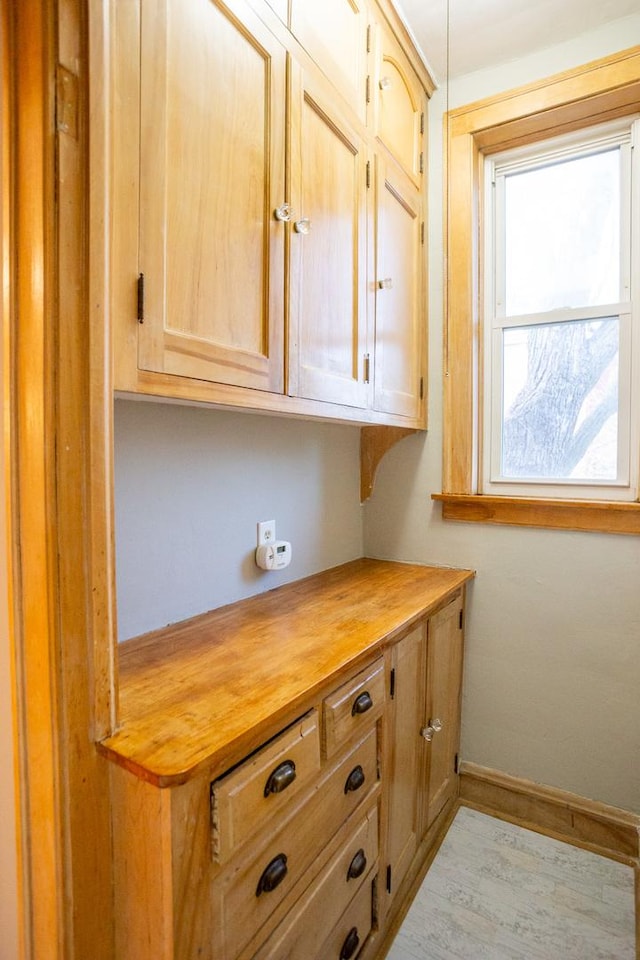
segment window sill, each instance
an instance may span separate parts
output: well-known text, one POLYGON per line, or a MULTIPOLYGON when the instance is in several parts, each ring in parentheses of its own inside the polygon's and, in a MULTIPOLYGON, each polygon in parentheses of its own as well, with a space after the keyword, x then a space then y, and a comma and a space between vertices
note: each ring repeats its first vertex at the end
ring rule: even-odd
POLYGON ((432 499, 441 502, 443 519, 470 522, 487 523, 624 534, 640 535, 640 502, 556 500, 440 493, 432 495, 432 499))

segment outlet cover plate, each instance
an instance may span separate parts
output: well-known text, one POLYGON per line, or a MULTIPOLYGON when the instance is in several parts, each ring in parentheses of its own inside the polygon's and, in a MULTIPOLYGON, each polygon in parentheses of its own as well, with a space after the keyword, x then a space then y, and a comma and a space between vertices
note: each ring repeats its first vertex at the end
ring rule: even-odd
POLYGON ((258 522, 257 527, 257 546, 274 542, 276 538, 276 525, 275 520, 270 520, 266 521, 258 522))

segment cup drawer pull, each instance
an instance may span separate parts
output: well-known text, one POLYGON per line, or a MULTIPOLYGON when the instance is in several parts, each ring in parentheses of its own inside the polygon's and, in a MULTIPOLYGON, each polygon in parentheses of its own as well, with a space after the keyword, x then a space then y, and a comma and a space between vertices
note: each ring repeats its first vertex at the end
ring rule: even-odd
POLYGON ((256 890, 256 897, 259 897, 262 893, 274 891, 284 879, 288 871, 287 864, 287 857, 283 854, 279 854, 267 865, 260 878, 256 890))
POLYGON ((367 865, 367 860, 363 849, 361 847, 354 856, 347 871, 347 880, 356 879, 362 875, 367 865))
POLYGON ((269 776, 265 784, 264 793, 265 798, 274 793, 280 793, 286 789, 296 778, 296 767, 294 761, 290 760, 285 760, 274 769, 269 776))
POLYGON ((339 960, 350 960, 354 955, 360 943, 357 928, 353 926, 346 937, 339 956, 339 960))
POLYGON ((355 699, 351 712, 353 716, 367 712, 373 705, 373 701, 368 691, 364 691, 355 699))
POLYGON ((365 781, 365 775, 362 767, 359 763, 351 772, 348 777, 345 784, 344 791, 345 795, 349 792, 354 792, 361 788, 365 781))

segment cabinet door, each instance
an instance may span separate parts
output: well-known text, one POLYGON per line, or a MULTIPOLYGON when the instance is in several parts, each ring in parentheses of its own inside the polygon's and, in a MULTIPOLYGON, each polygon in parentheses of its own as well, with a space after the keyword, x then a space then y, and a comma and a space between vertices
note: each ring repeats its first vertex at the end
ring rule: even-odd
POLYGON ((426 333, 425 310, 423 224, 420 193, 393 162, 379 155, 377 159, 376 212, 375 325, 374 406, 377 411, 415 418, 423 418, 425 411, 425 351, 426 333))
POLYGON ((387 148, 417 186, 421 184, 425 163, 423 137, 425 123, 424 114, 424 91, 405 54, 389 30, 379 25, 376 35, 375 116, 375 131, 378 138, 387 148))
POLYGON ((393 699, 391 711, 391 734, 389 739, 390 759, 388 804, 387 879, 387 891, 392 896, 396 893, 409 866, 418 844, 418 806, 420 791, 420 776, 423 745, 420 735, 425 699, 425 648, 426 628, 423 624, 394 646, 392 655, 393 683, 393 699))
POLYGON ((295 396, 360 407, 367 406, 368 387, 365 381, 366 327, 366 292, 364 278, 366 274, 366 149, 345 120, 330 111, 322 91, 303 83, 298 71, 292 95, 292 116, 295 126, 292 132, 292 200, 295 216, 291 239, 289 373, 289 393, 295 396))
POLYGON ((284 224, 275 220, 274 209, 284 202, 285 52, 243 0, 141 0, 141 194, 139 270, 145 277, 145 315, 139 331, 139 365, 140 369, 272 391, 283 390, 283 344, 284 224))
POLYGON ((449 799, 455 795, 457 787, 457 777, 455 771, 455 759, 459 742, 463 644, 462 615, 462 596, 453 601, 428 621, 427 666, 427 726, 438 727, 429 745, 428 758, 428 791, 425 829, 429 827, 449 799))
POLYGON ((267 2, 271 8, 275 11, 285 25, 288 23, 288 0, 267 0, 267 2))
POLYGON ((324 0, 320 3, 307 0, 291 0, 291 30, 304 48, 361 119, 366 120, 366 81, 367 29, 365 5, 363 0, 324 0))

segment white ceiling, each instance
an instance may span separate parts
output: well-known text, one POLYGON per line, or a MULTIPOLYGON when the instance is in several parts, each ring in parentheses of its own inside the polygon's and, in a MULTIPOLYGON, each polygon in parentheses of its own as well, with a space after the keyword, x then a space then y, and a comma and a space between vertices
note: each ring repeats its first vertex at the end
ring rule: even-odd
MULTIPOLYGON (((593 30, 608 22, 640 12, 640 0, 449 0, 449 76, 458 76, 495 64, 503 63, 566 40, 581 33, 593 30)), ((446 78, 447 50, 447 0, 396 0, 396 5, 410 27, 438 81, 446 78)), ((629 46, 639 42, 640 38, 629 37, 629 46)))

